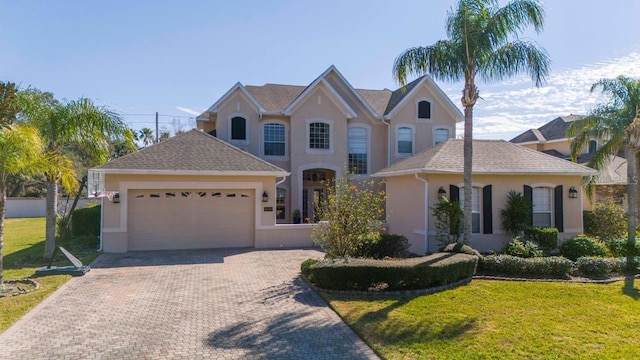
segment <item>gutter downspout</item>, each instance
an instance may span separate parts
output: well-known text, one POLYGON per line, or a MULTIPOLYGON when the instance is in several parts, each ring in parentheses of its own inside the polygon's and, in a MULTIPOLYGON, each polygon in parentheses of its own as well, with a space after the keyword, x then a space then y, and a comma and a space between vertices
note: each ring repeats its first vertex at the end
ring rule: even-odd
POLYGON ((386 125, 387 125, 387 167, 391 165, 390 152, 391 147, 390 140, 391 140, 390 133, 390 124, 389 122, 385 122, 385 120, 389 120, 382 117, 381 118, 381 122, 386 125))
POLYGON ((424 236, 425 253, 429 253, 428 232, 428 181, 418 176, 418 173, 414 173, 415 178, 425 183, 424 190, 424 232, 425 232, 424 236))

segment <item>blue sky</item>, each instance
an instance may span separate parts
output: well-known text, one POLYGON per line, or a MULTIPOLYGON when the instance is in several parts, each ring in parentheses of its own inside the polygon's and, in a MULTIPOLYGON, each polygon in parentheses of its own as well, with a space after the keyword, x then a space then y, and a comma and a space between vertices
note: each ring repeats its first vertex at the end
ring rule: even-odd
MULTIPOLYGON (((267 82, 300 85, 306 85, 334 63, 354 87, 369 89, 398 88, 390 72, 394 58, 409 47, 431 44, 446 37, 444 23, 447 11, 455 4, 455 0, 339 1, 293 1, 281 0, 259 1, 36 1, 0 0, 0 79, 52 92, 59 98, 75 99, 83 95, 124 114, 161 114, 161 126, 171 130, 175 121, 180 121, 183 127, 193 127, 188 118, 207 108, 238 81, 246 85, 261 85, 267 82)), ((640 0, 545 0, 546 24, 543 34, 527 33, 524 37, 535 40, 548 51, 553 61, 552 72, 545 87, 536 90, 528 77, 518 77, 496 84, 479 84, 482 98, 475 108, 474 135, 478 138, 509 139, 528 128, 537 127, 558 116, 585 113, 600 99, 589 92, 590 85, 598 79, 622 74, 640 78, 640 28, 637 17, 640 12, 640 0)), ((154 115, 124 115, 134 128, 153 127, 154 115)), ((438 82, 455 104, 459 104, 459 94, 463 84, 438 82)))

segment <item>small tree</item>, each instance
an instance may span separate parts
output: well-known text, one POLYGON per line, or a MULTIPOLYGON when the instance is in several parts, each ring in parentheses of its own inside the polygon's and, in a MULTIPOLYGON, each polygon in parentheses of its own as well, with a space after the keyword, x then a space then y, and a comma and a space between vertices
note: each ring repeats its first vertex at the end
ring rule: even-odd
POLYGON ((598 237, 603 241, 607 241, 617 239, 622 237, 626 234, 627 228, 627 221, 625 211, 620 207, 613 202, 615 201, 608 199, 610 200, 597 204, 592 212, 585 212, 584 221, 584 230, 585 234, 598 237))
POLYGON ((453 243, 457 243, 462 233, 462 225, 464 214, 459 202, 455 201, 451 202, 445 197, 440 200, 433 208, 432 206, 433 215, 436 219, 435 225, 436 231, 436 240, 440 242, 443 246, 453 243))
POLYGON ((368 236, 372 233, 376 233, 382 231, 382 221, 384 214, 385 192, 373 180, 365 181, 355 181, 350 173, 326 183, 328 196, 318 204, 318 216, 321 221, 312 230, 311 237, 316 244, 320 245, 325 252, 327 257, 341 257, 354 256, 360 247, 362 241, 366 241, 368 236))
POLYGON ((531 205, 524 197, 522 193, 511 189, 508 193, 506 207, 500 210, 501 224, 502 229, 507 233, 514 236, 518 236, 529 224, 531 217, 531 205))

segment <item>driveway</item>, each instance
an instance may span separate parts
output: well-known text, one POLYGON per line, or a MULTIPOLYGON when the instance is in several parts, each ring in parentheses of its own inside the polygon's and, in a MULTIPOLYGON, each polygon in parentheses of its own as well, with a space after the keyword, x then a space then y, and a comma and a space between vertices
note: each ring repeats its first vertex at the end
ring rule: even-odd
POLYGON ((300 263, 307 258, 323 256, 319 251, 308 249, 282 250, 219 250, 140 252, 102 255, 85 276, 72 279, 0 336, 0 359, 163 359, 369 359, 377 357, 298 276, 300 263))

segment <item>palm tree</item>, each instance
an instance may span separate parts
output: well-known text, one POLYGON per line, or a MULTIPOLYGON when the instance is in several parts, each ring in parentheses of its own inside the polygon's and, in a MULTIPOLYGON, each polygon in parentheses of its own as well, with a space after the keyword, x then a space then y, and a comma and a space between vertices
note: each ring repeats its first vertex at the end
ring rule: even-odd
POLYGON ((38 167, 36 164, 43 150, 43 144, 36 129, 28 126, 14 126, 10 128, 8 127, 0 127, 0 163, 0 290, 3 290, 3 245, 4 223, 6 204, 7 180, 8 176, 12 174, 19 174, 33 172, 38 167))
POLYGON ((15 83, 6 83, 0 81, 0 129, 5 128, 9 129, 11 124, 16 120, 16 116, 19 111, 16 105, 15 99, 17 95, 17 89, 15 83))
POLYGON ((464 135, 464 243, 471 242, 472 171, 472 138, 473 108, 480 95, 475 82, 476 75, 486 82, 495 82, 524 72, 530 75, 536 86, 540 87, 549 71, 550 59, 546 51, 533 42, 522 40, 517 37, 531 24, 538 33, 542 31, 544 20, 544 10, 538 0, 513 0, 503 7, 499 7, 497 0, 459 0, 456 8, 448 11, 446 25, 448 40, 441 40, 430 46, 415 47, 407 50, 395 59, 392 73, 402 86, 406 85, 408 75, 420 75, 429 74, 440 80, 453 82, 464 80, 461 102, 464 109, 465 120, 464 135))
POLYGON ((62 170, 72 162, 64 155, 63 146, 73 145, 82 149, 87 159, 96 164, 105 163, 110 152, 110 144, 114 139, 125 140, 130 137, 130 130, 121 117, 104 106, 96 106, 91 100, 84 98, 74 101, 56 101, 51 94, 29 89, 21 100, 23 114, 27 121, 38 129, 46 145, 46 151, 51 155, 49 158, 54 166, 45 173, 47 191, 46 198, 46 236, 44 256, 48 258, 52 256, 55 248, 55 234, 57 201, 58 197, 59 183, 66 180, 65 188, 75 189, 75 184, 71 184, 71 180, 64 177, 62 170))
POLYGON ((614 155, 624 149, 627 163, 628 233, 628 240, 627 264, 632 267, 633 261, 633 254, 631 250, 635 245, 636 207, 636 155, 639 149, 640 133, 640 79, 632 79, 621 75, 614 79, 602 79, 592 85, 591 92, 599 91, 606 97, 606 101, 598 105, 585 117, 570 123, 567 132, 567 137, 573 137, 571 144, 571 155, 574 161, 591 139, 597 139, 603 141, 603 145, 596 149, 587 165, 597 170, 602 169, 614 155))
POLYGON ((145 147, 154 143, 154 139, 153 130, 147 127, 143 127, 145 128, 140 129, 137 134, 138 138, 142 143, 144 148, 145 147))

